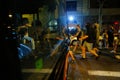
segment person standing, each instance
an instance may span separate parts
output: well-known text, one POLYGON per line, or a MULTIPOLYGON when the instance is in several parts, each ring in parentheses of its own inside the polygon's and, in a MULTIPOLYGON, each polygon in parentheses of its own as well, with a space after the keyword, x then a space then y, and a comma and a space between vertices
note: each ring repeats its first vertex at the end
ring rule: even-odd
POLYGON ((18 33, 20 36, 20 38, 23 44, 27 44, 27 42, 30 42, 31 44, 31 46, 28 46, 32 48, 32 50, 35 50, 35 43, 33 38, 29 36, 29 29, 28 28, 32 26, 30 25, 28 19, 27 18, 23 18, 22 21, 22 25, 18 27, 18 33))
POLYGON ((100 58, 99 57, 98 53, 97 55, 97 50, 93 48, 93 46, 95 35, 93 34, 95 34, 93 30, 94 30, 91 25, 90 23, 87 23, 85 27, 86 27, 86 31, 85 34, 87 37, 88 38, 84 39, 82 47, 82 58, 85 59, 86 57, 86 50, 95 56, 96 59, 100 58))
POLYGON ((114 29, 112 25, 110 25, 107 33, 108 33, 108 39, 109 47, 112 48, 113 48, 114 35, 114 29))
POLYGON ((77 32, 76 33, 74 36, 75 37, 77 37, 77 42, 76 40, 77 44, 75 46, 74 44, 73 52, 75 52, 77 48, 81 46, 82 40, 79 40, 79 39, 82 35, 82 31, 80 25, 76 25, 77 32))
POLYGON ((34 54, 35 50, 35 42, 33 38, 29 36, 29 27, 31 27, 31 25, 29 23, 28 18, 22 18, 22 25, 20 26, 18 26, 17 32, 18 32, 20 44, 23 44, 27 46, 32 49, 32 54, 35 58, 38 57, 34 54))
POLYGON ((104 48, 107 48, 107 50, 109 45, 108 42, 108 38, 107 29, 104 29, 102 34, 103 38, 103 44, 104 48))

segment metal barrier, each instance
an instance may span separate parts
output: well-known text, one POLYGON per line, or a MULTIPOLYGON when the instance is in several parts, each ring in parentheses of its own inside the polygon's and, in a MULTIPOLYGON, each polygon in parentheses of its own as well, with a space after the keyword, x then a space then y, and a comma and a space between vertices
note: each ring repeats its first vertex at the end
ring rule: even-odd
POLYGON ((55 65, 54 69, 53 70, 48 79, 49 80, 67 80, 67 76, 68 62, 68 53, 67 55, 68 51, 68 46, 69 42, 68 44, 67 40, 64 40, 61 47, 61 51, 62 53, 59 58, 55 65))

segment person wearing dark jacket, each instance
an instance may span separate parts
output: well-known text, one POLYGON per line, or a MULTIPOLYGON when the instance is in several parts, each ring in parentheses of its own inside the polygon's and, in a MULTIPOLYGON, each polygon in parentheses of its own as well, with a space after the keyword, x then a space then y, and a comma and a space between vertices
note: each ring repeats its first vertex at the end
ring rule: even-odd
POLYGON ((97 50, 93 48, 93 44, 95 39, 96 34, 95 36, 94 30, 91 25, 90 23, 87 23, 85 27, 86 27, 86 30, 85 35, 88 36, 86 39, 85 38, 82 46, 82 50, 83 54, 82 52, 82 58, 85 59, 86 57, 86 50, 95 56, 96 59, 98 59, 99 55, 97 54, 97 50))

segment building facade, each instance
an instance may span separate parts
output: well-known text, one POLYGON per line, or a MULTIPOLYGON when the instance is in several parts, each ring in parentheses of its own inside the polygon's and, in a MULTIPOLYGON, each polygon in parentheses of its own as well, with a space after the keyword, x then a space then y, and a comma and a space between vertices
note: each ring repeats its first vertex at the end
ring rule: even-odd
MULTIPOLYGON (((118 21, 119 23, 120 19, 120 7, 115 6, 117 7, 113 7, 109 5, 112 5, 106 0, 106 1, 107 2, 102 3, 104 2, 98 3, 100 2, 96 2, 100 0, 94 0, 94 3, 93 0, 58 0, 59 4, 60 2, 59 7, 59 17, 60 15, 59 19, 65 20, 67 20, 63 22, 65 25, 68 20, 67 18, 70 16, 73 16, 75 21, 74 22, 81 25, 82 26, 84 26, 86 22, 90 22, 94 23, 95 22, 99 22, 97 23, 101 22, 102 26, 104 24, 111 24, 115 22, 116 21, 118 21), (103 5, 102 6, 102 7, 99 6, 103 5)), ((116 4, 119 5, 118 4, 114 2, 113 6, 114 5, 116 4)), ((104 1, 105 1, 105 0, 102 0, 104 1)))

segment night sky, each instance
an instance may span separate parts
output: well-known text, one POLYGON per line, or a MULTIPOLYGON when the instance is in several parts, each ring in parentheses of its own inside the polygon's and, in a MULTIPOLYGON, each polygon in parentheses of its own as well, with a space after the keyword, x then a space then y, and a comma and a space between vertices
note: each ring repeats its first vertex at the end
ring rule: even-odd
MULTIPOLYGON (((106 8, 120 8, 120 0, 105 0, 104 3, 103 7, 106 8)), ((100 0, 90 0, 90 8, 98 8, 99 6, 99 2, 98 1, 100 0)))

